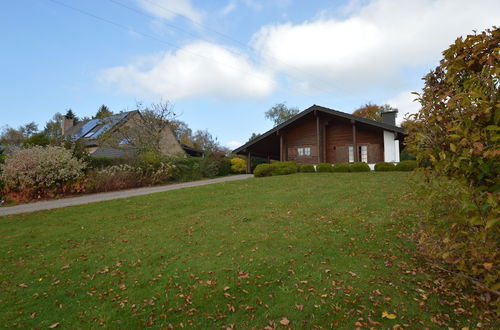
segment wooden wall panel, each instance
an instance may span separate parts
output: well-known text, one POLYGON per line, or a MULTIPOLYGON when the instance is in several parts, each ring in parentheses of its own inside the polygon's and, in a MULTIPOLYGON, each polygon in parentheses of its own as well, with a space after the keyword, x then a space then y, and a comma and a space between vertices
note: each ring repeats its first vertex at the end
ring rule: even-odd
MULTIPOLYGON (((331 163, 348 162, 348 146, 352 145, 352 124, 347 120, 337 119, 333 118, 325 128, 326 144, 326 162, 331 163)), ((368 148, 368 163, 375 163, 383 161, 383 129, 375 128, 369 126, 356 123, 356 138, 357 148, 354 152, 358 152, 360 146, 365 144, 368 148)))
POLYGON ((314 117, 305 118, 302 122, 298 123, 287 130, 288 160, 297 162, 298 163, 310 163, 314 164, 318 163, 317 131, 316 120, 314 117), (311 147, 311 156, 298 156, 297 151, 299 147, 311 147))

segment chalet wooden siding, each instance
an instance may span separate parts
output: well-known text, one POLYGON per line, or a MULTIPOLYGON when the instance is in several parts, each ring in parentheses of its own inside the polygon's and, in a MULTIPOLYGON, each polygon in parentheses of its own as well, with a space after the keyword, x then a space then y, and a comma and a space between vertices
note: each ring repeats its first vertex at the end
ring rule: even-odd
POLYGON ((293 126, 286 131, 286 135, 288 155, 287 160, 294 161, 298 163, 318 163, 317 131, 316 126, 316 121, 314 118, 310 118, 293 126), (310 156, 304 155, 300 156, 298 153, 298 148, 310 148, 310 156))
MULTIPOLYGON (((404 130, 390 123, 383 123, 355 116, 334 110, 314 105, 300 113, 288 121, 272 129, 256 139, 235 150, 234 153, 246 155, 247 157, 256 156, 270 159, 285 161, 289 160, 299 163, 317 164, 324 162, 335 164, 343 162, 364 161, 371 164, 383 161, 390 156, 384 154, 384 148, 386 144, 396 150, 399 157, 398 141, 404 138, 404 130)), ((386 153, 392 153, 385 149, 386 153)))

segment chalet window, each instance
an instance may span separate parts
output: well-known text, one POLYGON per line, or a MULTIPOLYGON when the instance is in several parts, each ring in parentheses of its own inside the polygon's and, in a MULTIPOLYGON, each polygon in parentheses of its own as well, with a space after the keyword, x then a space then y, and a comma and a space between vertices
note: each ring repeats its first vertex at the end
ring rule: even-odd
POLYGON ((361 162, 363 162, 368 163, 367 146, 359 146, 359 158, 361 162))
POLYGON ((301 148, 297 148, 297 152, 298 156, 311 156, 311 148, 309 147, 299 147, 301 148))
POLYGON ((348 148, 349 162, 349 163, 353 163, 354 161, 354 151, 353 146, 349 146, 348 148))

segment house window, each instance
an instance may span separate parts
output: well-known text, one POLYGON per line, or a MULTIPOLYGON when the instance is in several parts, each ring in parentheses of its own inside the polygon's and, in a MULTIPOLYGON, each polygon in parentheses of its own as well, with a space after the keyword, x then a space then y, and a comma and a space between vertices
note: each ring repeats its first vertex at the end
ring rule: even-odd
POLYGON ((367 146, 359 146, 359 158, 361 161, 362 162, 368 163, 367 148, 367 146))
POLYGON ((348 149, 349 159, 349 163, 353 163, 354 161, 354 151, 353 146, 349 146, 348 149))
POLYGON ((311 148, 309 147, 299 147, 301 148, 297 148, 297 152, 298 156, 311 156, 311 148))

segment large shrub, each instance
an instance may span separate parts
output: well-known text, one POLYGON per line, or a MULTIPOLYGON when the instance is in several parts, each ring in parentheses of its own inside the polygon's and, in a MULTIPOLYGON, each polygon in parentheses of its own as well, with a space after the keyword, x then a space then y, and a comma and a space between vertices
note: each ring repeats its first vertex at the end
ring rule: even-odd
POLYGON ((354 162, 354 163, 350 165, 350 172, 370 172, 371 170, 367 163, 362 162, 354 162))
POLYGON ((332 169, 333 172, 350 172, 350 165, 347 163, 338 163, 334 165, 332 169))
POLYGON ((95 170, 89 172, 86 179, 86 185, 87 191, 98 192, 112 191, 131 188, 154 185, 165 183, 172 180, 175 172, 176 166, 168 162, 161 162, 155 165, 143 163, 139 166, 135 166, 128 164, 115 165, 95 170))
POLYGON ((376 164, 375 165, 375 171, 380 172, 388 171, 392 171, 396 170, 396 166, 392 163, 384 162, 380 162, 376 164))
POLYGON ((176 181, 190 181, 202 179, 202 175, 200 165, 202 158, 196 157, 181 157, 179 158, 172 158, 171 161, 175 166, 173 174, 173 179, 176 181))
POLYGON ((231 160, 231 171, 234 173, 245 173, 247 164, 246 160, 243 159, 238 157, 233 157, 231 160))
POLYGON ((299 167, 299 171, 301 172, 308 173, 315 172, 315 169, 313 165, 309 164, 301 164, 299 167))
POLYGON ((399 162, 395 167, 395 170, 398 171, 412 171, 418 167, 418 164, 416 160, 407 160, 399 162))
MULTIPOLYGON (((483 287, 496 290, 500 289, 500 270, 494 257, 498 255, 499 246, 500 192, 498 180, 500 176, 500 110, 499 106, 500 94, 500 58, 498 50, 500 37, 500 29, 494 28, 480 33, 457 39, 443 54, 443 58, 435 69, 424 77, 424 88, 418 99, 421 105, 421 110, 415 114, 407 128, 409 135, 405 141, 410 152, 416 154, 419 164, 431 163, 424 173, 429 186, 435 181, 453 182, 462 187, 460 195, 454 197, 458 204, 453 209, 461 212, 454 212, 452 217, 430 214, 421 233, 420 248, 430 256, 441 261, 453 271, 465 276, 456 277, 461 280, 468 278, 483 287), (467 201, 469 197, 473 202, 471 208, 467 201)), ((439 201, 442 195, 427 195, 439 201)))
POLYGON ((285 162, 278 162, 271 164, 272 174, 273 175, 286 175, 296 173, 298 172, 298 166, 295 162, 289 161, 285 162))
POLYGON ((271 176, 272 174, 272 169, 271 164, 258 164, 253 172, 255 177, 262 177, 271 176))
POLYGON ((222 155, 218 154, 211 154, 203 158, 200 163, 200 170, 203 177, 212 178, 218 176, 224 176, 229 174, 231 169, 231 163, 229 159, 222 155))
POLYGON ((321 163, 316 166, 316 171, 319 172, 332 172, 333 168, 331 164, 327 163, 321 163))
POLYGON ((84 162, 74 157, 70 151, 62 147, 50 146, 46 147, 37 146, 27 149, 21 149, 13 152, 6 158, 5 162, 1 167, 0 180, 3 180, 9 189, 16 191, 23 191, 27 193, 34 193, 41 194, 45 191, 62 189, 64 185, 73 182, 81 177, 86 166, 84 162))

